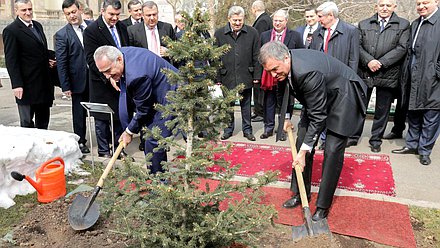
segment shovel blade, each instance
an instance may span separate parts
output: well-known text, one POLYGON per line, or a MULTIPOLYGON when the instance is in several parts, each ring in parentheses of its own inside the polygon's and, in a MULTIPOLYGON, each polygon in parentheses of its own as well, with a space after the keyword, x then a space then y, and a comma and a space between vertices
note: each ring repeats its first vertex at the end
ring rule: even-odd
POLYGON ((90 203, 90 199, 78 194, 73 201, 69 208, 68 215, 68 220, 71 226, 75 230, 85 230, 91 227, 95 224, 98 219, 100 214, 99 209, 99 204, 94 201, 88 210, 84 215, 84 213, 87 207, 90 203))
POLYGON ((318 221, 314 221, 311 214, 310 210, 308 207, 304 207, 303 210, 304 215, 304 219, 305 221, 303 225, 299 226, 293 226, 292 230, 293 232, 293 240, 296 241, 308 236, 314 236, 324 234, 332 235, 329 229, 328 223, 326 218, 323 219, 318 221))

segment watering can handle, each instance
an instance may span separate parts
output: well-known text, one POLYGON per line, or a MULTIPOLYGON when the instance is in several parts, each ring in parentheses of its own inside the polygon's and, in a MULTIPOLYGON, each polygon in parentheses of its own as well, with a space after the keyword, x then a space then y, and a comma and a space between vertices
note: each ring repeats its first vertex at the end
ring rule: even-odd
POLYGON ((65 165, 64 160, 60 157, 56 157, 54 158, 53 158, 47 161, 41 166, 41 170, 44 170, 46 166, 47 166, 53 163, 54 162, 58 161, 64 168, 65 165))

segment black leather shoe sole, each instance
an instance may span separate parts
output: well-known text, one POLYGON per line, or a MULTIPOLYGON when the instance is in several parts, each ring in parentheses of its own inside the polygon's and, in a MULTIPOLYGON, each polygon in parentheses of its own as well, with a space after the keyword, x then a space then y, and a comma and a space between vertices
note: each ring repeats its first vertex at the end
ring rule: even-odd
POLYGON ((221 136, 221 140, 226 140, 230 138, 231 136, 232 138, 232 134, 230 133, 225 133, 221 136))
POLYGON ((272 136, 273 136, 273 132, 267 132, 269 133, 264 133, 260 135, 260 139, 266 139, 272 136))
POLYGON ((429 156, 430 155, 420 155, 419 158, 419 160, 422 165, 426 165, 426 166, 431 164, 431 160, 429 156))
POLYGON ((250 141, 255 141, 256 140, 255 136, 251 133, 247 133, 249 134, 244 134, 244 137, 248 139, 250 141))
MULTIPOLYGON (((286 208, 296 208, 296 207, 301 205, 301 199, 299 195, 296 195, 294 196, 285 202, 283 203, 283 207, 286 208)), ((310 201, 310 199, 312 198, 308 197, 308 201, 310 201)))
POLYGON ((251 122, 262 122, 264 120, 263 117, 259 116, 254 117, 256 118, 251 119, 251 122))
POLYGON ((395 154, 418 154, 418 151, 416 149, 412 149, 407 147, 402 147, 404 148, 392 150, 391 152, 395 154))
POLYGON ((386 134, 388 135, 383 136, 383 139, 389 140, 394 139, 399 139, 403 137, 403 135, 401 134, 397 134, 390 132, 392 133, 386 134))
POLYGON ((312 220, 315 221, 319 221, 324 219, 327 218, 329 211, 328 209, 317 208, 313 216, 312 215, 312 220))
POLYGON ((379 153, 381 150, 381 146, 371 146, 371 152, 375 153, 379 153))

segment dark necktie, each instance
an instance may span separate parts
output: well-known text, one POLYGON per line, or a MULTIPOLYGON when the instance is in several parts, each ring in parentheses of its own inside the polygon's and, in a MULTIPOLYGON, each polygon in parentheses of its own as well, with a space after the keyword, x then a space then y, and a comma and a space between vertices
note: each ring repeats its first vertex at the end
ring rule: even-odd
POLYGON ((312 26, 309 26, 309 30, 305 41, 305 47, 308 48, 310 47, 310 45, 312 38, 313 33, 312 30, 312 26))
POLYGON ((33 26, 32 23, 28 25, 28 26, 37 39, 42 43, 43 43, 42 37, 41 36, 38 32, 33 26))
POLYGON ((120 45, 116 36, 115 29, 116 29, 114 25, 113 27, 110 27, 111 32, 113 40, 114 40, 117 48, 120 48, 120 45))
POLYGON ((124 77, 121 77, 120 82, 120 87, 119 106, 119 115, 121 124, 124 130, 128 125, 130 121, 130 116, 128 112, 127 103, 126 85, 124 77))
POLYGON ((380 32, 382 32, 385 28, 386 24, 386 20, 385 19, 381 19, 380 22, 380 32))
POLYGON ((329 41, 331 37, 331 28, 328 28, 327 36, 325 42, 325 44, 324 53, 328 54, 326 53, 328 53, 328 49, 329 41))

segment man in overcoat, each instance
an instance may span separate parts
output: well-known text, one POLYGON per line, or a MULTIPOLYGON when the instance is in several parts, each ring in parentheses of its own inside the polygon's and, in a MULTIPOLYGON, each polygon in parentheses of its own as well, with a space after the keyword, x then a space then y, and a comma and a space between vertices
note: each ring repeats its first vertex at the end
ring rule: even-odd
POLYGON ((408 97, 402 95, 402 99, 408 99, 408 132, 406 136, 406 145, 402 148, 391 151, 397 154, 418 154, 421 165, 429 165, 431 162, 430 155, 437 139, 440 133, 440 34, 440 13, 438 10, 438 0, 417 0, 416 3, 419 18, 412 22, 410 30, 411 34, 408 51, 404 66, 402 94, 410 93, 408 97))
POLYGON ((128 45, 128 36, 126 26, 118 21, 122 6, 120 0, 105 0, 99 17, 84 30, 84 48, 86 55, 87 63, 89 67, 90 81, 90 102, 108 104, 114 113, 114 134, 111 133, 110 124, 110 115, 102 113, 93 113, 98 146, 98 155, 102 157, 111 157, 110 146, 113 134, 116 142, 112 147, 117 147, 117 141, 123 130, 120 123, 118 110, 119 100, 119 93, 112 88, 111 84, 97 68, 93 59, 93 55, 97 48, 104 45, 111 45, 119 48, 128 45))
MULTIPOLYGON (((133 134, 139 132, 144 125, 148 128, 160 127, 162 137, 167 137, 171 135, 171 131, 165 126, 165 122, 171 118, 163 118, 162 113, 155 110, 153 105, 158 104, 164 105, 167 104, 166 96, 169 91, 177 89, 175 85, 170 85, 166 76, 161 70, 165 68, 176 72, 178 70, 165 60, 145 48, 129 47, 124 47, 119 50, 111 46, 104 46, 97 49, 94 56, 98 69, 108 78, 112 78, 113 86, 118 92, 121 88, 127 91, 122 90, 120 96, 120 117, 123 123, 128 123, 120 138, 120 143, 129 144, 132 140, 133 134), (135 112, 134 116, 131 114, 135 112)), ((145 142, 145 154, 149 153, 153 153, 150 169, 152 174, 163 171, 161 162, 167 160, 167 154, 165 150, 152 151, 158 146, 158 141, 150 137, 145 142)))
MULTIPOLYGON (((272 41, 264 45, 260 51, 259 60, 265 70, 280 82, 285 81, 289 85, 286 89, 280 116, 278 134, 283 128, 286 132, 292 125, 290 118, 292 109, 288 101, 288 94, 293 95, 304 107, 298 127, 298 135, 296 146, 298 151, 297 155, 293 160, 294 165, 302 166, 307 195, 310 199, 311 182, 314 148, 317 144, 319 135, 323 128, 327 127, 327 137, 322 168, 322 178, 316 203, 317 209, 312 218, 316 221, 327 217, 338 182, 343 164, 345 147, 349 136, 356 132, 363 123, 366 112, 366 95, 367 87, 353 70, 338 60, 321 52, 308 49, 294 49, 290 50, 283 44, 277 41, 272 41)), ((300 205, 300 197, 296 182, 295 169, 292 173, 291 189, 295 195, 282 205, 286 208, 292 208, 300 205)))
MULTIPOLYGON (((230 50, 221 58, 222 62, 222 66, 218 73, 218 82, 222 84, 229 89, 233 89, 239 85, 244 84, 244 89, 241 93, 242 98, 240 101, 242 120, 242 129, 244 137, 251 141, 255 141, 251 123, 251 106, 252 88, 254 83, 259 83, 261 75, 260 67, 258 65, 258 56, 260 45, 258 32, 254 28, 244 24, 245 13, 243 8, 239 6, 232 6, 228 12, 228 24, 218 29, 215 33, 216 45, 220 46, 225 45, 230 45, 230 50)), ((233 135, 234 127, 234 114, 232 111, 231 116, 231 121, 221 137, 222 140, 227 140, 233 135)))
MULTIPOLYGON (((266 31, 271 30, 273 26, 272 20, 270 16, 266 11, 266 7, 263 0, 257 0, 252 3, 251 10, 252 14, 255 16, 255 20, 252 26, 254 28, 257 30, 259 35, 266 31)), ((253 122, 260 122, 265 120, 263 118, 264 114, 264 92, 261 88, 260 82, 253 84, 253 95, 254 109, 252 115, 251 113, 251 118, 253 122)))
POLYGON ((391 107, 396 92, 400 86, 399 80, 401 75, 401 65, 406 54, 407 50, 409 35, 409 22, 398 16, 394 11, 397 6, 396 0, 378 0, 376 4, 377 13, 370 17, 360 22, 358 26, 361 34, 360 39, 360 53, 359 72, 361 77, 368 86, 368 99, 370 99, 373 89, 376 88, 376 100, 374 116, 370 140, 371 151, 376 153, 381 151, 382 138, 386 128, 391 107))
POLYGON ((12 88, 18 108, 21 127, 47 129, 49 124, 50 115, 50 111, 54 98, 54 78, 51 77, 50 69, 55 67, 55 60, 51 58, 47 45, 47 41, 41 24, 33 19, 33 8, 31 0, 15 0, 14 7, 17 18, 3 30, 3 38, 6 67, 10 76, 12 88))

